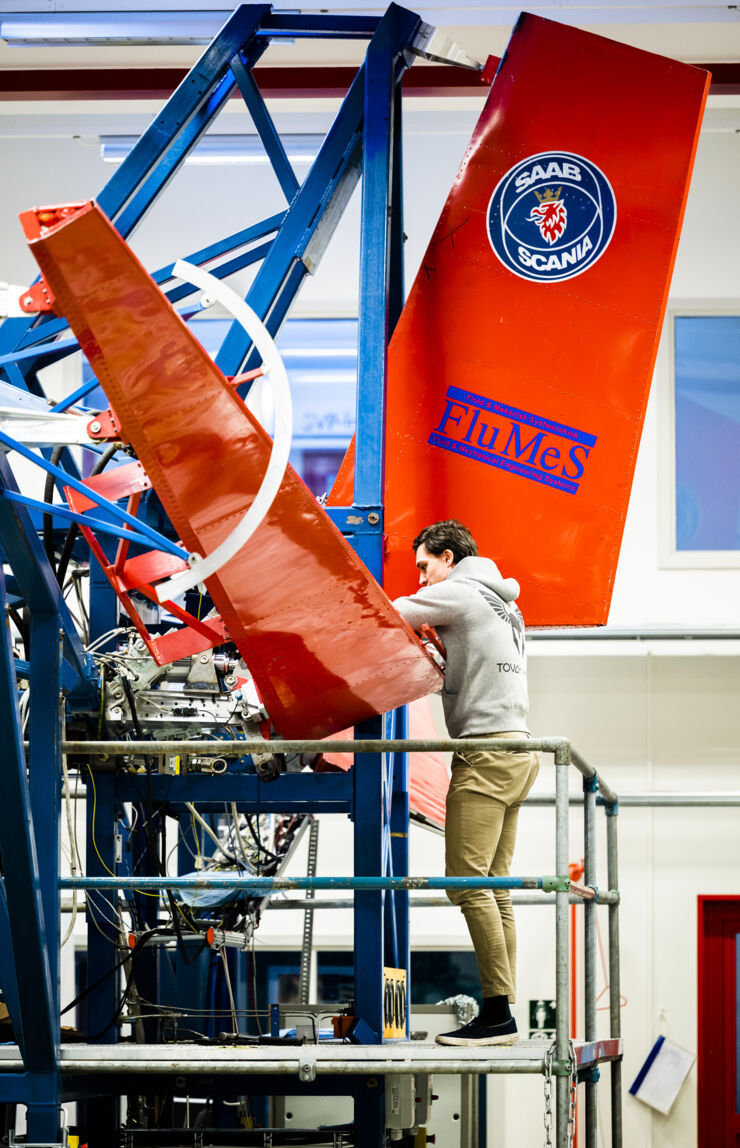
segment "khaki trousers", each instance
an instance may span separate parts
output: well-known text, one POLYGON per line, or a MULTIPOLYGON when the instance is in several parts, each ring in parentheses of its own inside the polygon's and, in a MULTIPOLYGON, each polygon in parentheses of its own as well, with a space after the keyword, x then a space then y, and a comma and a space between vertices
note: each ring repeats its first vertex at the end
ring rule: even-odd
MULTIPOLYGON (((514 850, 519 810, 539 771, 538 753, 497 751, 456 752, 452 760, 452 775, 446 803, 446 876, 508 876, 514 850)), ((459 889, 446 892, 449 900, 460 907, 465 917, 477 959, 484 997, 505 995, 514 1003, 516 987, 516 931, 509 890, 459 889)), ((509 732, 474 736, 497 738, 523 738, 523 733, 509 732)))

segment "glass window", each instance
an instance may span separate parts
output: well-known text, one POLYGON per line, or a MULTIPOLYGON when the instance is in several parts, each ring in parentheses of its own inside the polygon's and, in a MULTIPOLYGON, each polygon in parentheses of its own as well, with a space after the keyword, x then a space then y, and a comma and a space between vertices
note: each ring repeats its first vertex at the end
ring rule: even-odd
MULTIPOLYGON (((357 370, 357 319, 288 319, 281 329, 276 341, 284 362, 291 387, 294 429, 290 463, 315 495, 320 496, 330 490, 354 431, 356 406, 357 370)), ((198 319, 191 321, 190 328, 210 356, 215 357, 232 323, 227 319, 198 319)), ((99 386, 84 400, 90 409, 105 409, 109 403, 99 386)), ((273 430, 270 398, 255 413, 270 434, 273 430)), ((83 381, 88 382, 94 377, 87 361, 83 359, 83 381)), ((88 472, 97 456, 90 453, 88 472)))
POLYGON ((675 547, 677 552, 740 551, 740 315, 676 315, 674 319, 675 379, 675 547))

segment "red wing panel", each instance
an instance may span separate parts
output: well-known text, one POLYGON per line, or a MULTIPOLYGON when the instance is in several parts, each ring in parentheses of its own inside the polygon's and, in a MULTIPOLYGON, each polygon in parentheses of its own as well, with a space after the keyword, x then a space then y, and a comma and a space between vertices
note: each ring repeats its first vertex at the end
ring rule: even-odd
MULTIPOLYGON (((100 210, 91 203, 29 244, 119 418, 125 439, 132 445, 187 550, 210 554, 230 532, 252 504, 266 469, 272 443, 100 210)), ((321 737, 440 688, 440 674, 370 574, 290 467, 269 514, 245 548, 207 582, 213 600, 252 674, 277 731, 285 737, 321 737)))
MULTIPOLYGON (((522 583, 522 609, 529 624, 588 625, 606 622, 643 420, 709 78, 706 72, 532 15, 520 17, 391 343, 388 367, 385 518, 388 542, 384 585, 392 598, 416 583, 410 544, 421 526, 456 516, 472 529, 481 550, 522 583)), ((346 505, 351 488, 349 453, 332 494, 332 503, 346 505)))
MULTIPOLYGON (((445 825, 446 797, 449 786, 449 776, 444 754, 435 750, 409 753, 409 803, 411 812, 420 814, 425 818, 441 827, 445 825)), ((429 699, 423 698, 411 703, 409 707, 409 738, 415 740, 435 740, 438 735, 429 699)), ((328 748, 323 755, 327 762, 346 772, 354 763, 354 753, 333 753, 328 748)), ((353 730, 349 729, 334 735, 339 738, 353 738, 353 730)))

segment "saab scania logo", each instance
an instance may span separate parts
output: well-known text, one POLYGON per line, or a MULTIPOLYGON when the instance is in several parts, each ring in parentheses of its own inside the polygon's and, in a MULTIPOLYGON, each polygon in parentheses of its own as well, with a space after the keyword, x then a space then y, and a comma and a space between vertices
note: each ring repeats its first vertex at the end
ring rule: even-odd
POLYGON ((605 175, 590 161, 572 153, 553 151, 528 157, 509 171, 496 186, 489 204, 487 222, 489 240, 498 259, 515 275, 538 282, 559 282, 580 275, 594 264, 605 251, 612 237, 616 219, 616 204, 613 191, 605 175))

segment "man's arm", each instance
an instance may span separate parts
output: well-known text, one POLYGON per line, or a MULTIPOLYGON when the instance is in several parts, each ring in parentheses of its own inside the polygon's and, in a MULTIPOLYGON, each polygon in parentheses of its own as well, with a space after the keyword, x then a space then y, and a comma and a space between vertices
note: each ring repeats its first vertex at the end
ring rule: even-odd
POLYGON ((407 623, 415 630, 420 630, 422 625, 436 626, 451 624, 459 610, 459 605, 450 594, 443 589, 443 584, 430 587, 424 587, 412 596, 405 596, 395 599, 392 603, 407 623))

